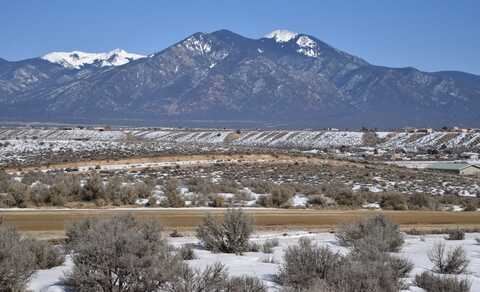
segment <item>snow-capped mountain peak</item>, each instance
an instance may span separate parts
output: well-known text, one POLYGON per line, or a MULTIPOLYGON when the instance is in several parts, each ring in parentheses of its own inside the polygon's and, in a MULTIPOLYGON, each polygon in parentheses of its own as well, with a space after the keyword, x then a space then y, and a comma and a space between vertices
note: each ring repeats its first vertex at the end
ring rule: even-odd
POLYGON ((281 43, 288 42, 296 37, 297 37, 298 33, 292 32, 288 30, 284 29, 277 29, 279 30, 275 30, 265 35, 265 38, 275 39, 276 42, 281 43))
POLYGON ((131 61, 146 57, 146 56, 138 54, 129 53, 124 50, 120 49, 116 49, 105 53, 91 53, 79 51, 65 52, 55 52, 49 53, 41 57, 43 59, 52 63, 59 64, 67 68, 75 69, 79 69, 86 65, 95 65, 100 67, 113 66, 118 66, 123 65, 131 61))

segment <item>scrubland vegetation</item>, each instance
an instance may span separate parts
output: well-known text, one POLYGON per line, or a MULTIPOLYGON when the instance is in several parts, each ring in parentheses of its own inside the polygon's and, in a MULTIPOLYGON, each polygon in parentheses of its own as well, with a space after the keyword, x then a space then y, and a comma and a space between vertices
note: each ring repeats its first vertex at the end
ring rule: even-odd
POLYGON ((228 209, 222 218, 207 217, 197 230, 198 245, 183 245, 175 248, 164 236, 158 222, 146 220, 141 221, 129 215, 100 219, 86 219, 68 226, 66 243, 61 246, 55 246, 22 236, 4 222, 0 226, 0 291, 24 291, 35 270, 52 268, 63 264, 65 255, 71 259, 72 267, 64 276, 62 285, 69 291, 109 291, 236 292, 291 291, 396 292, 414 285, 430 292, 462 291, 470 291, 471 282, 463 276, 470 271, 468 256, 462 246, 447 248, 441 243, 435 244, 428 256, 433 266, 431 270, 412 275, 414 264, 399 253, 403 247, 405 236, 393 222, 380 215, 341 225, 335 232, 336 242, 342 249, 335 251, 328 246, 318 244, 306 237, 299 238, 298 244, 280 247, 278 238, 266 239, 261 245, 252 239, 254 229, 252 219, 240 209, 228 209), (261 260, 265 263, 278 265, 278 272, 272 278, 276 286, 266 286, 262 279, 251 276, 231 276, 226 266, 218 262, 199 269, 191 267, 188 263, 197 259, 194 249, 203 249, 216 253, 231 253, 240 258, 252 251, 270 255, 279 248, 284 248, 281 262, 261 260), (413 282, 407 280, 414 276, 413 282))
MULTIPOLYGON (((401 189, 397 183, 398 191, 371 189, 367 187, 355 187, 363 181, 367 182, 371 177, 348 176, 348 171, 341 182, 337 179, 329 179, 333 174, 325 175, 325 171, 333 171, 336 167, 320 167, 313 173, 304 166, 291 164, 288 169, 281 165, 262 166, 261 172, 252 167, 243 165, 232 166, 221 165, 204 168, 196 167, 168 167, 161 169, 146 169, 134 172, 120 171, 92 171, 84 173, 51 172, 53 173, 31 172, 19 175, 10 175, 0 171, 0 208, 19 207, 87 207, 121 206, 172 207, 192 207, 196 206, 221 207, 239 207, 243 206, 256 207, 337 209, 378 208, 386 210, 449 210, 453 208, 460 208, 465 211, 476 211, 480 205, 480 199, 472 196, 462 196, 452 193, 447 193, 434 195, 422 192, 415 185, 408 189, 401 189)), ((356 170, 362 173, 362 167, 356 170)))
POLYGON ((26 283, 37 269, 48 269, 60 265, 64 262, 64 257, 63 248, 49 245, 47 243, 32 239, 22 237, 14 228, 3 223, 0 217, 0 291, 10 291, 15 292, 20 291, 24 291, 26 283))

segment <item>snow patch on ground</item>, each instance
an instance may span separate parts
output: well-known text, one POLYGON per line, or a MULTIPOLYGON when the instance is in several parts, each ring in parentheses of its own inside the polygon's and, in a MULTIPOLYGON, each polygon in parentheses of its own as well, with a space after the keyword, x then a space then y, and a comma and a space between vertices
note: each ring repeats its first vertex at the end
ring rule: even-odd
MULTIPOLYGON (((196 259, 187 262, 193 268, 203 269, 208 265, 220 262, 226 265, 231 276, 249 275, 261 278, 271 291, 279 291, 279 286, 273 281, 273 277, 278 271, 285 249, 289 246, 297 244, 300 237, 310 237, 314 243, 329 247, 334 251, 346 253, 346 249, 338 245, 334 234, 328 233, 310 233, 302 231, 289 231, 285 237, 282 233, 263 233, 255 235, 251 240, 261 244, 268 239, 275 238, 279 239, 279 246, 274 248, 272 254, 265 254, 258 252, 249 252, 240 256, 232 254, 214 254, 205 250, 195 249, 196 259), (272 259, 273 263, 264 263, 267 258, 272 259)), ((406 258, 413 262, 414 268, 407 281, 411 282, 415 275, 427 270, 431 270, 432 265, 428 259, 428 252, 436 242, 444 242, 448 249, 460 245, 465 249, 470 260, 469 274, 460 277, 467 277, 472 283, 471 291, 480 291, 480 246, 474 239, 480 237, 479 233, 466 234, 466 239, 461 241, 451 241, 445 240, 445 235, 406 236, 404 245, 398 255, 406 258)), ((35 292, 49 292, 66 291, 61 284, 61 280, 64 274, 72 269, 71 259, 67 259, 66 263, 62 266, 47 270, 37 271, 30 281, 28 288, 35 292)), ((197 239, 193 237, 169 238, 170 243, 177 247, 187 244, 198 243, 197 239)), ((411 286, 407 291, 420 291, 418 288, 411 286)))

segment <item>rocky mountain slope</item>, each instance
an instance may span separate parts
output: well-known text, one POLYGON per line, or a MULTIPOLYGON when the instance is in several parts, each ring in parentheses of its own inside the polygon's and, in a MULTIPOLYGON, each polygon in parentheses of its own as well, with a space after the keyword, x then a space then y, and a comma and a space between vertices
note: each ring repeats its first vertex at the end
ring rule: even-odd
POLYGON ((406 126, 440 126, 449 125, 478 126, 480 118, 480 76, 458 72, 422 72, 414 68, 391 68, 375 66, 362 59, 339 50, 312 36, 281 30, 275 31, 259 39, 250 39, 226 30, 210 33, 196 33, 164 50, 146 57, 118 50, 110 53, 84 56, 77 52, 49 55, 39 58, 16 62, 0 61, 0 120, 7 120, 139 124, 166 125, 201 125, 259 127, 346 127, 357 128, 364 126, 383 128, 406 126))

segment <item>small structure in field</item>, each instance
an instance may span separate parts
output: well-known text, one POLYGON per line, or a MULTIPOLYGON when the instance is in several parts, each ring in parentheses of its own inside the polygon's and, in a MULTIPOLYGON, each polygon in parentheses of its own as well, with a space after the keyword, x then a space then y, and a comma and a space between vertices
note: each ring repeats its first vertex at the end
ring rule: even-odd
POLYGON ((443 163, 435 163, 428 166, 427 165, 427 169, 445 172, 462 175, 480 175, 480 166, 464 163, 444 162, 446 163, 441 162, 443 163))

